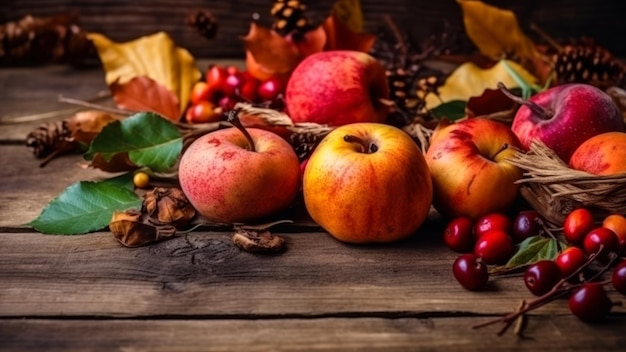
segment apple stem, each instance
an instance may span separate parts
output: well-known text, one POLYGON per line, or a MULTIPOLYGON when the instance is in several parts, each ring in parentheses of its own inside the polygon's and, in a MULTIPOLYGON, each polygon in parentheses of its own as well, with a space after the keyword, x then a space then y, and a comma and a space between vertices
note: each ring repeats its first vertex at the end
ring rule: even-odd
POLYGON ((377 145, 373 143, 367 143, 362 139, 356 136, 352 135, 345 135, 343 139, 347 142, 350 143, 354 143, 358 144, 361 148, 361 152, 369 154, 372 153, 376 152, 378 149, 377 145))
POLYGON ((509 144, 505 142, 499 150, 494 154, 490 157, 490 160, 494 160, 496 156, 500 154, 502 152, 508 149, 509 148, 509 144))
POLYGON ((544 108, 532 101, 522 99, 522 98, 515 95, 508 89, 506 87, 502 82, 498 82, 497 86, 500 91, 508 98, 514 102, 527 107, 540 117, 545 120, 549 119, 554 115, 551 111, 544 108))
POLYGON ((229 110, 228 118, 228 122, 230 123, 234 126, 241 131, 246 138, 248 142, 249 146, 248 150, 255 152, 255 147, 254 142, 252 137, 243 125, 240 120, 239 120, 237 111, 234 109, 230 111, 229 110))

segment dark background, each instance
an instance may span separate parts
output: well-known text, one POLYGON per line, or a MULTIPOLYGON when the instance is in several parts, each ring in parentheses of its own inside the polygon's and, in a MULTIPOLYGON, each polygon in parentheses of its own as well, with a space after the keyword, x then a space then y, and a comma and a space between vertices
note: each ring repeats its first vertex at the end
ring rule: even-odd
MULTIPOLYGON (((252 14, 260 13, 262 23, 270 21, 271 0, 259 1, 246 0, 240 1, 163 0, 145 1, 119 0, 1 0, 0 22, 15 20, 27 14, 46 16, 72 11, 78 11, 82 27, 86 30, 104 34, 117 41, 125 41, 160 30, 168 32, 178 44, 190 50, 194 56, 201 58, 226 58, 243 57, 243 49, 239 38, 247 33, 252 14), (186 15, 198 8, 210 10, 216 17, 220 26, 218 36, 212 41, 205 40, 184 24, 186 15)), ((587 0, 489 0, 484 2, 515 11, 523 27, 531 20, 560 41, 585 36, 591 37, 620 57, 626 57, 626 23, 622 0, 591 1, 587 0)), ((462 29, 460 6, 453 0, 361 0, 367 31, 374 32, 382 23, 382 14, 389 14, 402 29, 410 31, 415 39, 424 38, 446 20, 455 26, 462 29)), ((306 1, 309 16, 315 21, 320 21, 328 15, 333 0, 315 1, 306 1)), ((527 35, 536 40, 536 34, 527 29, 527 35)))

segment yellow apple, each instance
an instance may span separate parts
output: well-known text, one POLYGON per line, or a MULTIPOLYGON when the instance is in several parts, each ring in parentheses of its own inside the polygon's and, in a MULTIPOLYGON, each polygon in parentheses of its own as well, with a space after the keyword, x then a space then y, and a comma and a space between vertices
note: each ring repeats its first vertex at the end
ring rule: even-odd
POLYGON ((367 122, 347 124, 333 130, 321 141, 308 160, 303 177, 303 195, 306 208, 313 220, 338 240, 351 243, 391 242, 407 237, 414 233, 426 219, 432 200, 432 181, 423 155, 415 142, 403 130, 384 124, 367 122))
POLYGON ((520 148, 519 141, 510 128, 501 123, 483 118, 471 118, 455 123, 449 124, 443 123, 438 126, 431 139, 431 143, 425 156, 433 179, 434 194, 433 205, 443 215, 449 217, 466 216, 475 219, 489 213, 506 211, 519 195, 519 186, 515 182, 522 177, 522 170, 506 161, 520 148))
POLYGON ((569 166, 574 169, 580 170, 597 175, 613 175, 621 173, 626 173, 626 133, 622 132, 605 132, 590 138, 583 142, 574 152, 569 162, 569 166))

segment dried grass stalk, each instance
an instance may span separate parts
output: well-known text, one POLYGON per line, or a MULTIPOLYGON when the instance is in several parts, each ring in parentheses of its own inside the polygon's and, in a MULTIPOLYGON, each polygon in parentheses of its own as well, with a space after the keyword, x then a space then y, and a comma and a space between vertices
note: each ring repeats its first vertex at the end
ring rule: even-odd
POLYGON ((551 149, 541 142, 533 142, 528 153, 518 152, 508 161, 524 170, 524 177, 517 182, 522 185, 521 194, 526 200, 551 223, 560 227, 567 214, 577 207, 586 207, 590 209, 598 221, 610 213, 617 213, 626 214, 626 173, 607 176, 594 175, 581 171, 572 169, 555 154, 551 149))

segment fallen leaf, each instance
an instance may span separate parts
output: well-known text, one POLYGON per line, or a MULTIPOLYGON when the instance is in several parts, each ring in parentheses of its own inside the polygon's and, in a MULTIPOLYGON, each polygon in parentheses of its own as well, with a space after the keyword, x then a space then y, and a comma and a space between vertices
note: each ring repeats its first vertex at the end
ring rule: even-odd
POLYGON ((290 72, 301 61, 301 54, 297 47, 291 42, 274 30, 259 25, 253 21, 250 26, 248 34, 242 38, 245 49, 253 56, 254 60, 266 70, 277 74, 290 72))
POLYGON ((322 26, 325 30, 327 39, 323 50, 352 50, 365 52, 369 52, 373 45, 376 39, 375 35, 367 33, 355 32, 352 30, 338 18, 334 12, 323 22, 322 26))
POLYGON ((79 112, 74 115, 66 121, 67 127, 72 133, 72 136, 76 141, 85 145, 89 145, 94 138, 99 134, 104 127, 111 122, 122 119, 122 116, 109 113, 97 110, 88 110, 79 112))
POLYGON ((106 73, 105 78, 108 85, 115 83, 124 84, 136 77, 146 76, 164 86, 178 97, 180 111, 184 110, 188 103, 193 84, 201 78, 201 73, 198 69, 192 55, 185 49, 176 46, 172 39, 164 31, 149 36, 145 36, 125 43, 117 43, 103 35, 91 32, 88 37, 96 47, 106 73))
POLYGON ((514 54, 519 57, 528 60, 532 60, 537 54, 537 50, 532 40, 527 37, 520 28, 516 16, 512 11, 506 10, 474 0, 457 0, 463 12, 463 19, 467 35, 484 55, 488 56, 495 59, 500 59, 506 54, 514 54))
POLYGON ((149 77, 143 76, 133 78, 126 83, 121 84, 116 81, 109 85, 113 97, 117 105, 121 108, 133 111, 147 111, 156 113, 166 117, 171 120, 178 121, 182 115, 179 105, 179 101, 175 94, 165 87, 149 77))
POLYGON ((363 32, 364 23, 360 0, 337 0, 333 5, 332 10, 336 15, 338 19, 354 32, 363 32))
POLYGON ((486 89, 496 89, 498 82, 502 82, 507 88, 511 89, 519 86, 507 71, 506 64, 521 77, 528 82, 536 83, 537 79, 520 65, 514 62, 502 60, 495 65, 487 69, 483 69, 472 63, 465 63, 456 68, 448 77, 443 85, 439 89, 439 96, 430 94, 425 97, 427 108, 432 109, 443 103, 458 100, 467 101, 472 97, 477 97, 483 94, 486 89))
POLYGON ((470 98, 467 104, 466 109, 471 116, 480 116, 487 115, 498 112, 510 110, 513 106, 514 102, 503 94, 499 89, 486 89, 481 96, 470 98))

